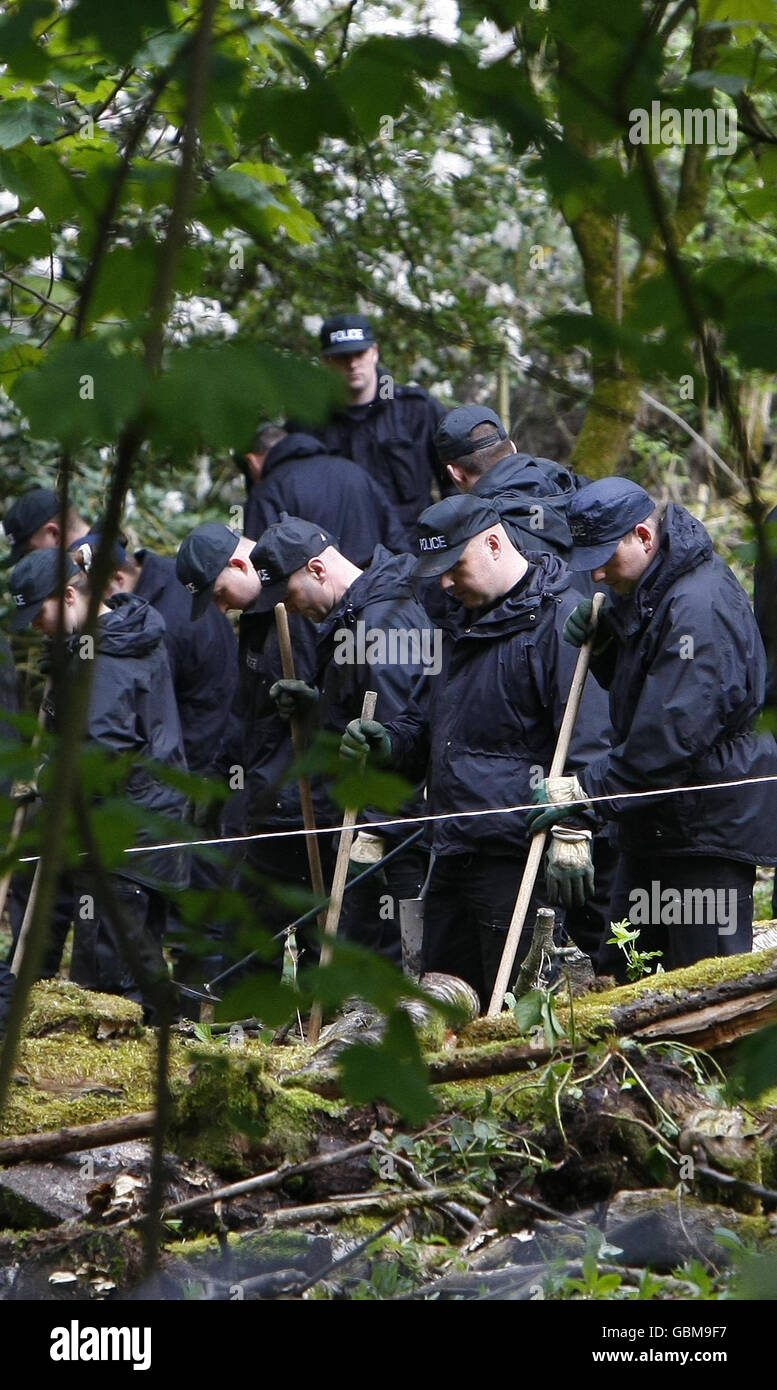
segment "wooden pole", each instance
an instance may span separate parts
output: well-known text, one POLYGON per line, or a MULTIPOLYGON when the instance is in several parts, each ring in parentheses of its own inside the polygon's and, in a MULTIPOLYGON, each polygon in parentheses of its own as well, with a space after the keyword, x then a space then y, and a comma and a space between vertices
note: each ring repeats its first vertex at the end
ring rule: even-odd
MULTIPOLYGON (((321 951, 320 963, 323 968, 331 962, 333 941, 337 933, 347 875, 348 865, 353 838, 353 828, 357 818, 358 808, 346 808, 341 830, 331 892, 324 929, 325 939, 321 951)), ((318 1001, 313 1001, 308 1030, 308 1043, 318 1043, 322 1019, 322 1010, 318 1001)), ((374 716, 378 693, 369 690, 365 693, 360 717, 362 721, 371 720, 374 716)))
MULTIPOLYGON (((292 680, 296 678, 287 611, 283 603, 278 603, 274 609, 284 678, 292 680)), ((323 876, 318 839, 314 833, 305 837, 312 887, 316 900, 320 901, 327 896, 323 876)), ((310 781, 307 776, 300 776, 298 782, 304 829, 316 831, 316 823, 310 781)), ((292 716, 291 723, 291 733, 295 757, 298 761, 304 753, 304 742, 299 720, 292 716)), ((326 926, 323 908, 317 919, 322 929, 326 926)))
MULTIPOLYGON (((487 1014, 491 1018, 501 1013, 504 996, 507 991, 526 915, 544 850, 548 831, 543 830, 533 835, 487 1014)), ((589 666, 592 644, 601 607, 605 600, 605 594, 598 592, 594 595, 592 614, 593 630, 589 639, 580 650, 548 777, 562 776, 589 666)))

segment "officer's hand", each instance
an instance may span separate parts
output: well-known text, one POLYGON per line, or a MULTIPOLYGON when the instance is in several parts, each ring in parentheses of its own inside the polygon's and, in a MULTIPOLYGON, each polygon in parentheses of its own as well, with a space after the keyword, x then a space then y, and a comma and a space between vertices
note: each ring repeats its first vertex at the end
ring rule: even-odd
POLYGON ((556 827, 551 831, 551 841, 546 860, 546 884, 548 901, 552 907, 559 904, 568 909, 582 907, 594 894, 594 871, 592 857, 592 836, 590 831, 556 827))
POLYGON ((343 734, 340 747, 340 755, 345 758, 358 759, 370 753, 378 766, 383 765, 390 760, 392 751, 390 736, 382 724, 376 721, 355 719, 349 723, 343 734))
POLYGON ((269 697, 275 701, 281 719, 288 720, 295 716, 305 716, 312 710, 319 698, 318 690, 308 685, 302 680, 282 679, 275 682, 269 690, 269 697))
POLYGON ((532 793, 533 806, 526 813, 527 828, 532 836, 568 819, 573 812, 570 802, 579 802, 590 808, 585 792, 575 775, 544 779, 532 793), (557 805, 558 801, 565 804, 557 805))
POLYGON ((563 637, 565 641, 578 648, 583 646, 590 638, 594 630, 594 625, 592 621, 593 598, 585 598, 579 602, 575 609, 570 613, 563 627, 563 637))

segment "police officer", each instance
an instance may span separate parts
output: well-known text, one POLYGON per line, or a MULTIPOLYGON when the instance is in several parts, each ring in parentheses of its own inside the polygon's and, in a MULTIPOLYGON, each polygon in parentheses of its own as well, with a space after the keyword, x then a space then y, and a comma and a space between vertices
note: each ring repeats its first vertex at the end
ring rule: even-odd
POLYGON ((357 565, 366 565, 379 543, 396 554, 405 549, 405 536, 392 505, 385 493, 367 472, 348 459, 330 454, 320 440, 301 432, 288 433, 273 424, 260 428, 254 439, 250 455, 252 474, 256 480, 250 490, 245 508, 243 528, 246 535, 258 539, 284 512, 316 523, 337 538, 341 550, 357 565))
MULTIPOLYGON (((228 731, 224 712, 230 710, 237 686, 237 641, 228 619, 211 606, 199 623, 191 621, 191 596, 177 578, 175 560, 142 547, 133 554, 117 543, 115 550, 116 563, 106 591, 108 596, 121 592, 130 593, 150 604, 164 618, 166 644, 189 770, 199 775, 212 776, 220 769, 222 744, 228 731)), ((101 537, 93 531, 82 540, 96 549, 101 537)))
MULTIPOLYGON (((561 636, 564 619, 576 606, 565 566, 553 555, 538 552, 526 557, 514 546, 493 505, 471 495, 445 499, 425 511, 419 520, 420 554, 415 573, 434 578, 457 600, 446 624, 440 676, 428 682, 428 710, 414 702, 388 723, 352 721, 343 740, 344 751, 371 748, 377 759, 409 775, 426 775, 430 812, 446 818, 432 821, 435 858, 426 899, 423 950, 423 968, 453 973, 469 981, 486 1007, 494 984, 530 840, 524 813, 492 815, 489 810, 528 803, 534 781, 551 763, 575 662, 561 636)), ((551 845, 547 884, 551 899, 580 904, 594 890, 590 835, 584 820, 576 819, 551 845)), ((570 765, 580 768, 605 747, 606 704, 594 686, 585 692, 570 751, 570 765)), ((545 885, 538 884, 527 919, 531 924, 536 907, 547 899, 545 885)), ((521 953, 528 951, 530 932, 521 938, 521 953)))
MULTIPOLYGON (((753 886, 756 863, 777 864, 777 792, 770 782, 627 800, 622 795, 658 789, 730 782, 777 774, 777 747, 773 737, 756 734, 754 726, 765 695, 765 654, 750 604, 738 581, 717 555, 703 526, 682 507, 669 503, 664 514, 641 487, 629 480, 612 476, 582 488, 569 511, 575 547, 571 564, 591 571, 594 582, 608 585, 612 596, 600 620, 590 669, 609 693, 614 746, 578 770, 578 776, 537 792, 546 801, 608 797, 596 810, 616 821, 622 855, 614 889, 613 921, 627 919, 640 929, 639 949, 661 950, 664 968, 675 968, 709 956, 748 952, 752 945, 753 886)), ((566 625, 567 640, 579 646, 590 633, 590 601, 583 600, 566 625)), ((550 803, 529 813, 533 828, 546 827, 568 812, 550 803)))
MULTIPOLYGON (((130 760, 125 786, 126 798, 138 810, 180 821, 185 801, 183 794, 154 774, 149 764, 164 764, 173 771, 186 771, 183 744, 163 637, 164 622, 154 609, 133 595, 121 594, 99 604, 92 683, 86 729, 87 741, 130 760)), ((154 999, 125 956, 114 907, 119 903, 123 927, 149 972, 161 979, 167 972, 162 950, 167 911, 167 892, 185 887, 189 878, 186 856, 180 849, 168 847, 125 856, 120 867, 110 872, 111 895, 105 894, 102 879, 79 867, 76 895, 80 905, 91 899, 95 910, 76 914, 71 979, 86 988, 127 996, 143 1004, 146 1022, 153 1017, 154 999)), ((71 660, 77 659, 78 635, 84 628, 90 604, 88 575, 69 553, 65 557, 65 582, 61 607, 58 594, 61 554, 54 549, 41 549, 26 555, 13 570, 9 581, 15 604, 13 628, 32 624, 51 637, 56 632, 61 611, 71 660)), ((153 843, 157 833, 142 818, 137 825, 138 845, 153 843)))
MULTIPOLYGON (((294 754, 288 719, 282 719, 270 691, 283 672, 274 614, 256 610, 261 583, 253 561, 256 541, 221 523, 204 523, 189 534, 179 549, 176 565, 178 579, 191 595, 190 619, 198 626, 210 609, 239 611, 239 683, 234 708, 241 730, 239 761, 243 768, 246 804, 246 830, 249 835, 271 834, 274 838, 247 840, 243 870, 243 892, 255 905, 259 924, 274 935, 292 918, 287 889, 310 889, 309 865, 303 837, 277 834, 301 829, 303 823, 296 779, 288 777, 294 754)), ((289 622, 296 671, 302 683, 315 678, 315 628, 304 618, 291 616, 289 622)), ((330 865, 326 838, 321 836, 319 846, 326 879, 330 865)))
MULTIPOLYGON (((412 694, 423 707, 429 682, 440 674, 440 654, 431 621, 414 596, 409 582, 414 559, 407 555, 394 556, 378 545, 365 571, 352 563, 318 528, 291 516, 269 528, 259 541, 254 556, 262 586, 257 603, 258 609, 269 609, 282 600, 290 613, 308 618, 318 626, 316 684, 279 680, 270 691, 283 713, 314 716, 316 727, 341 733, 350 719, 358 715, 367 689, 377 692, 376 714, 385 721, 404 711, 412 694)), ((427 854, 412 846, 389 863, 378 882, 376 878, 356 888, 346 899, 341 920, 341 934, 377 949, 398 962, 401 956, 397 902, 418 896, 425 874, 427 854), (394 911, 381 913, 378 897, 385 887, 394 911)), ((353 872, 379 859, 406 836, 400 828, 382 828, 375 834, 359 831, 352 852, 353 872)), ((416 816, 423 809, 417 798, 406 803, 401 814, 416 816)), ((386 816, 366 809, 364 820, 380 820, 386 816)), ((330 824, 339 817, 329 806, 330 824)))
MULTIPOLYGON (((545 550, 567 561, 573 547, 566 514, 580 484, 580 477, 555 462, 518 452, 498 415, 487 407, 468 405, 450 411, 440 423, 434 440, 437 453, 459 492, 472 494, 493 503, 515 545, 523 551, 545 550)), ((588 577, 582 574, 572 577, 573 586, 588 595, 592 592, 588 577)))
POLYGON ((12 545, 11 561, 14 565, 30 550, 58 547, 64 542, 67 549, 89 532, 90 526, 71 505, 68 509, 64 523, 60 517, 60 498, 55 490, 38 488, 25 493, 13 503, 6 514, 3 524, 5 533, 12 545))
POLYGON ((332 454, 343 455, 364 467, 393 503, 406 536, 406 548, 412 548, 415 522, 421 510, 431 502, 433 488, 450 491, 448 481, 440 466, 433 445, 434 432, 445 410, 420 387, 398 385, 380 362, 378 347, 370 320, 361 314, 342 313, 324 321, 320 335, 322 358, 344 381, 348 396, 347 407, 334 411, 326 425, 310 428, 332 454))

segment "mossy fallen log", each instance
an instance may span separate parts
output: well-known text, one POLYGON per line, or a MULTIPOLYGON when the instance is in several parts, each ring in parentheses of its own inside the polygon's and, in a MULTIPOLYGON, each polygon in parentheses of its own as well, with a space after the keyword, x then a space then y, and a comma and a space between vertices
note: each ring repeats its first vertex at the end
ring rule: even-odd
POLYGON ((85 1125, 64 1127, 54 1131, 37 1134, 27 1134, 0 1141, 0 1168, 23 1162, 42 1162, 65 1154, 82 1151, 95 1147, 146 1137, 151 1133, 154 1119, 154 1111, 146 1111, 85 1125))

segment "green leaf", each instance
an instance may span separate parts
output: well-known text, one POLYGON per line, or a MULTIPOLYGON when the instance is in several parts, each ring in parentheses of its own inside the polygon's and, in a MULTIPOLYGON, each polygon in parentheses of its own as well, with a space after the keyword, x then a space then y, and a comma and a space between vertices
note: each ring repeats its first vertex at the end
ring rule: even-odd
POLYGON ((68 218, 79 209, 79 196, 73 179, 61 165, 53 149, 29 144, 22 148, 0 155, 0 184, 20 198, 20 210, 30 209, 36 206, 54 223, 68 218))
POLYGON ((542 1009, 543 995, 541 991, 534 990, 528 993, 516 1001, 513 1011, 516 1022, 521 1033, 528 1033, 531 1029, 540 1025, 542 1021, 542 1009))
POLYGON ((38 98, 30 100, 19 98, 9 98, 0 102, 0 149, 10 150, 18 146, 31 137, 37 136, 47 140, 51 139, 60 129, 60 118, 56 108, 50 103, 38 98))
POLYGON ((49 58, 42 44, 36 41, 36 31, 43 27, 47 19, 54 13, 55 7, 50 0, 26 0, 16 11, 0 20, 0 58, 17 77, 39 82, 45 78, 49 69, 49 58))
POLYGON ((325 418, 337 393, 337 383, 325 368, 306 364, 257 342, 232 342, 226 345, 187 347, 170 353, 164 377, 154 386, 153 403, 157 443, 189 453, 201 447, 240 448, 251 438, 260 416, 282 419, 305 402, 305 415, 313 421, 325 418))
POLYGON ((732 1086, 743 1099, 756 1102, 764 1093, 777 1085, 777 1024, 760 1030, 740 1043, 736 1053, 735 1063, 731 1074, 732 1086))
POLYGON ((346 1098, 359 1105, 381 1100, 391 1106, 410 1124, 416 1126, 423 1124, 436 1109, 436 1103, 427 1085, 427 1071, 411 1021, 404 1012, 396 1012, 390 1018, 383 1038, 377 1046, 358 1044, 343 1051, 337 1062, 346 1098))
POLYGON ((272 192, 266 182, 251 175, 252 165, 236 165, 215 175, 210 184, 210 196, 225 214, 225 225, 235 225, 259 238, 270 240, 281 226, 295 242, 309 243, 318 225, 316 218, 302 206, 288 189, 277 186, 279 181, 273 180, 276 186, 272 192))
POLYGON ((25 220, 11 223, 0 229, 0 248, 9 262, 21 262, 49 255, 52 248, 51 231, 45 220, 25 220))
POLYGON ((170 19, 167 0, 133 0, 129 3, 115 5, 106 3, 102 0, 76 0, 67 20, 69 34, 73 40, 93 37, 104 51, 122 63, 127 62, 139 48, 146 29, 163 30, 168 28, 170 19))
POLYGON ((67 447, 74 447, 89 439, 97 442, 114 443, 122 427, 138 410, 148 383, 146 370, 137 355, 117 351, 107 339, 91 339, 87 341, 68 342, 54 349, 40 367, 23 375, 15 382, 12 393, 14 400, 29 422, 31 435, 36 438, 57 440, 67 447))

